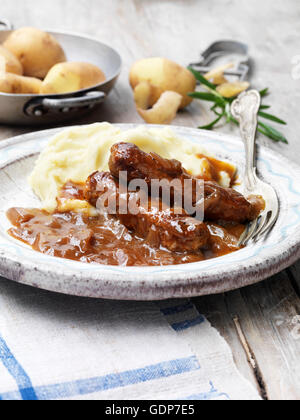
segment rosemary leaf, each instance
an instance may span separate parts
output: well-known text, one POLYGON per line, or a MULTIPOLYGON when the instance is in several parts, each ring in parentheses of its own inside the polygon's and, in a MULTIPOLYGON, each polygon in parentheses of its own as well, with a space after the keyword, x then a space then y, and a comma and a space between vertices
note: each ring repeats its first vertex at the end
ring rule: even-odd
POLYGON ((269 88, 265 88, 267 89, 262 90, 259 92, 261 97, 263 98, 263 97, 267 96, 269 92, 269 88))
POLYGON ((231 115, 230 120, 231 122, 239 126, 239 122, 231 115))
POLYGON ((189 93, 188 96, 189 96, 196 99, 201 99, 207 101, 215 102, 217 97, 217 96, 212 93, 204 92, 196 92, 192 93, 189 93))
POLYGON ((288 141, 284 135, 274 128, 266 124, 259 121, 258 124, 261 129, 259 129, 260 132, 265 131, 261 134, 264 134, 273 140, 277 142, 282 142, 286 144, 288 144, 288 141))
POLYGON ((187 68, 194 74, 194 75, 197 80, 202 84, 213 90, 216 90, 216 86, 210 82, 199 72, 190 67, 187 68))
POLYGON ((284 121, 273 115, 260 111, 259 113, 259 117, 260 115, 261 117, 275 122, 279 124, 286 125, 288 124, 284 121))
POLYGON ((212 130, 217 123, 222 119, 225 114, 221 114, 220 116, 209 124, 204 126, 198 127, 199 129, 212 130))
POLYGON ((267 137, 270 138, 277 143, 281 142, 280 141, 277 137, 272 138, 274 137, 271 135, 270 134, 268 131, 262 128, 258 128, 258 130, 257 131, 267 137))
POLYGON ((213 102, 217 105, 223 108, 226 104, 226 103, 222 98, 218 96, 213 93, 205 92, 193 92, 195 93, 190 93, 187 95, 193 98, 211 102, 213 102))

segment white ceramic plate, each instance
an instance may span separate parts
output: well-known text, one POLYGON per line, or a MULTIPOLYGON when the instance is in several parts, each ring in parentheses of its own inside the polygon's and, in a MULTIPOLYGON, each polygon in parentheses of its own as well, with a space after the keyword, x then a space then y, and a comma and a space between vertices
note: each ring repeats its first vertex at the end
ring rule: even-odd
MULTIPOLYGON (((224 292, 252 284, 269 277, 293 264, 300 256, 300 167, 263 147, 259 149, 258 169, 263 179, 274 186, 280 198, 280 217, 274 229, 266 240, 249 246, 235 253, 215 259, 186 265, 159 267, 118 267, 86 264, 47 256, 36 252, 7 235, 9 223, 4 214, 9 207, 39 207, 39 203, 33 194, 27 182, 27 177, 31 171, 38 154, 46 145, 48 140, 60 130, 55 129, 26 135, 0 142, 0 274, 9 279, 25 284, 57 292, 81 296, 126 300, 158 300, 177 297, 189 297, 224 292)), ((174 127, 174 131, 179 135, 201 144, 210 152, 220 158, 230 160, 243 170, 244 152, 242 141, 237 138, 194 129, 174 127)), ((122 130, 133 128, 133 125, 119 125, 122 130)))

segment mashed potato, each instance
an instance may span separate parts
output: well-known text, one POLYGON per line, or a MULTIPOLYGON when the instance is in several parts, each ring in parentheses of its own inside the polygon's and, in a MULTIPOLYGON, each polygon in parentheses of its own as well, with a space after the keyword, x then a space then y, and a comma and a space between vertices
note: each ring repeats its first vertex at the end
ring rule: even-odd
MULTIPOLYGON (((88 177, 96 170, 104 171, 108 170, 108 164, 111 146, 119 142, 132 142, 146 152, 154 152, 165 158, 180 160, 187 171, 195 175, 201 175, 205 170, 205 162, 198 158, 196 154, 209 155, 201 146, 179 137, 169 128, 160 129, 143 126, 130 130, 124 131, 108 123, 98 123, 93 125, 70 128, 63 131, 51 140, 38 159, 29 180, 32 189, 42 202, 42 207, 48 211, 54 211, 57 205, 57 197, 62 186, 67 182, 84 183, 88 177)), ((69 204, 69 209, 87 209, 77 200, 73 200, 73 204, 69 204)), ((230 177, 225 172, 222 178, 222 186, 230 186, 230 177)))

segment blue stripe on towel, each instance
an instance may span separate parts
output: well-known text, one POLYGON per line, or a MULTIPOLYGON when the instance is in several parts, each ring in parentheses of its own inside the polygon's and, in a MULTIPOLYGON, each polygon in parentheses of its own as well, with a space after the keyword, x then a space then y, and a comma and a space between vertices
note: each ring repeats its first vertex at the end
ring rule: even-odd
POLYGON ((190 302, 187 302, 187 303, 180 305, 161 309, 162 314, 166 316, 168 316, 183 312, 193 309, 194 309, 194 305, 190 302))
POLYGON ((183 399, 185 400, 200 401, 204 401, 221 399, 230 400, 230 396, 229 398, 228 394, 222 393, 214 393, 216 394, 210 393, 204 393, 202 394, 198 394, 192 395, 186 398, 183 399))
MULTIPOLYGON (((0 359, 5 367, 16 382, 18 386, 21 396, 23 400, 37 400, 37 397, 31 382, 30 378, 11 352, 3 338, 0 335, 0 359)), ((1 400, 1 394, 0 397, 1 400)))
MULTIPOLYGON (((40 400, 50 400, 74 397, 80 395, 86 395, 111 389, 125 387, 131 385, 169 377, 200 369, 198 359, 194 356, 188 358, 173 360, 149 366, 139 369, 124 372, 116 374, 112 374, 101 377, 92 378, 84 380, 80 380, 58 384, 36 387, 35 390, 36 394, 40 400)), ((12 399, 13 393, 0 394, 0 398, 5 399, 12 399)))
POLYGON ((183 400, 200 400, 204 401, 209 400, 214 400, 222 398, 227 400, 231 400, 230 399, 229 395, 225 393, 221 393, 215 388, 213 383, 211 381, 210 384, 211 388, 209 392, 202 393, 198 394, 191 395, 187 397, 183 398, 183 400))
POLYGON ((182 331, 190 328, 201 324, 205 322, 205 318, 201 315, 199 315, 199 316, 193 319, 179 322, 172 324, 171 327, 176 331, 182 331))
MULTIPOLYGON (((23 400, 22 396, 21 396, 20 392, 8 392, 10 393, 5 393, 1 395, 0 396, 0 401, 18 401, 23 400)), ((24 400, 26 400, 25 397, 24 400)))

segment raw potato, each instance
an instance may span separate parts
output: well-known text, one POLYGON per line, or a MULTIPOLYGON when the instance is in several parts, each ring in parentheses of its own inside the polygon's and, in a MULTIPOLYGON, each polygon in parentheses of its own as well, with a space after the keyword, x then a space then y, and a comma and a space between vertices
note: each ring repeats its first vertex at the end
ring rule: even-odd
POLYGON ((250 83, 248 82, 235 82, 231 83, 225 83, 217 87, 217 92, 221 94, 223 97, 228 98, 232 98, 237 96, 241 93, 245 91, 250 87, 250 83))
POLYGON ((17 75, 10 73, 5 73, 1 72, 0 75, 0 92, 11 94, 39 94, 41 87, 42 83, 40 79, 26 77, 17 75))
POLYGON ((53 36, 38 29, 27 27, 29 28, 22 28, 13 32, 4 43, 3 46, 14 54, 19 60, 23 66, 25 76, 33 77, 43 79, 54 65, 66 61, 65 53, 60 45, 53 36))
POLYGON ((175 117, 179 109, 182 102, 182 96, 175 92, 171 91, 167 91, 162 94, 160 98, 157 102, 152 109, 144 110, 146 109, 137 108, 139 114, 147 123, 152 124, 170 124, 175 117))
POLYGON ((102 70, 93 64, 76 62, 68 62, 55 65, 49 72, 42 84, 41 93, 48 94, 60 94, 73 92, 88 88, 104 82, 106 78, 102 70))
POLYGON ((131 69, 130 74, 130 83, 134 91, 140 83, 149 83, 149 95, 146 99, 149 103, 150 107, 154 105, 159 99, 162 94, 167 91, 171 91, 176 92, 182 96, 182 100, 180 106, 181 110, 191 103, 193 99, 186 95, 189 93, 195 91, 196 85, 196 80, 194 76, 190 71, 174 62, 164 58, 148 58, 136 62, 131 69))
POLYGON ((1 46, 0 47, 0 71, 2 71, 19 75, 23 75, 23 68, 21 64, 15 55, 5 48, 1 46))

